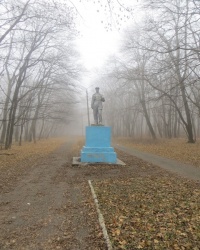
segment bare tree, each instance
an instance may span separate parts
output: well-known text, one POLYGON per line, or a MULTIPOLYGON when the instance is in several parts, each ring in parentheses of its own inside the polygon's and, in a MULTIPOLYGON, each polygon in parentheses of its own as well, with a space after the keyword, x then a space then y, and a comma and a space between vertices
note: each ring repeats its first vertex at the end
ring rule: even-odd
MULTIPOLYGON (((21 11, 21 18, 10 28, 8 33, 4 33, 10 45, 7 48, 8 53, 4 52, 6 60, 4 66, 6 69, 8 80, 7 92, 4 107, 2 123, 2 140, 3 142, 5 137, 5 148, 7 149, 11 147, 13 134, 15 125, 19 123, 20 117, 23 117, 24 122, 27 118, 23 115, 25 114, 32 119, 31 132, 35 141, 35 130, 41 104, 45 94, 54 91, 52 90, 49 91, 51 85, 55 83, 54 77, 56 76, 55 71, 57 66, 55 62, 59 60, 62 65, 62 69, 65 69, 64 75, 68 75, 68 78, 74 78, 72 67, 68 65, 69 58, 63 58, 59 52, 65 43, 61 47, 62 34, 59 40, 57 36, 63 32, 69 32, 67 34, 73 30, 73 20, 71 10, 73 11, 72 7, 66 8, 57 8, 60 7, 54 0, 53 5, 50 3, 42 3, 35 1, 28 1, 26 6, 21 11), (28 96, 33 102, 36 99, 31 97, 37 93, 38 95, 35 104, 32 103, 29 107, 34 105, 37 106, 33 115, 33 108, 32 111, 25 112, 23 108, 18 109, 20 102, 28 96), (51 64, 47 61, 53 59, 51 63, 52 67, 51 74, 43 72, 43 76, 35 81, 32 81, 42 63, 51 64), (68 16, 66 16, 66 11, 69 11, 68 16), (53 58, 49 58, 51 54, 53 58), (29 95, 31 91, 33 95, 29 95), (5 136, 5 130, 6 132, 6 139, 5 136)), ((10 14, 16 15, 10 9, 10 14)), ((20 4, 17 8, 21 8, 20 4)), ((21 125, 25 123, 22 121, 21 125)), ((66 78, 62 80, 68 80, 66 78)), ((69 87, 70 83, 67 84, 69 87)))

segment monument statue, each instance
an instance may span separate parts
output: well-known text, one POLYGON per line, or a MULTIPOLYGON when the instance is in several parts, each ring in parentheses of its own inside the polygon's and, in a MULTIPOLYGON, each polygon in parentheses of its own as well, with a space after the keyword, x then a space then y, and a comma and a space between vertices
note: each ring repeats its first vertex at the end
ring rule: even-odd
POLYGON ((111 145, 111 127, 107 126, 101 126, 102 124, 102 116, 103 102, 105 102, 105 99, 102 94, 99 93, 99 87, 95 87, 96 93, 93 94, 91 103, 91 107, 93 111, 95 126, 86 126, 85 135, 86 135, 85 146, 83 146, 79 163, 86 163, 88 164, 93 163, 97 163, 97 164, 101 163, 118 164, 117 155, 114 149, 111 145))
POLYGON ((93 94, 91 103, 91 107, 93 110, 94 121, 95 125, 102 124, 102 112, 103 106, 102 102, 105 102, 105 100, 102 94, 99 93, 99 87, 95 87, 96 93, 93 94))

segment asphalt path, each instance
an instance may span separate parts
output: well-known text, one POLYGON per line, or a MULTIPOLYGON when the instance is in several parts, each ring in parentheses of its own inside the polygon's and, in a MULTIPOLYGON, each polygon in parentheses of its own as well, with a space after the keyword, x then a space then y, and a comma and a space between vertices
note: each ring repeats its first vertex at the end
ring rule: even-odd
POLYGON ((178 161, 169 159, 152 154, 145 152, 140 151, 135 149, 126 147, 118 144, 114 144, 114 146, 115 148, 134 156, 135 156, 147 162, 151 163, 167 170, 175 173, 183 177, 185 177, 194 180, 200 180, 200 168, 187 164, 182 163, 178 161))

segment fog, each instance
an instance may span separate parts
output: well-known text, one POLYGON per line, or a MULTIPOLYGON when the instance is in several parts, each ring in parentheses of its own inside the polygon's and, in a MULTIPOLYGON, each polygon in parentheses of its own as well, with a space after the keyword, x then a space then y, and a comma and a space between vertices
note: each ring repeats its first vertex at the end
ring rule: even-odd
POLYGON ((0 3, 1 18, 0 47, 0 76, 0 140, 1 148, 9 149, 13 143, 21 144, 25 141, 33 142, 45 138, 67 135, 76 135, 85 136, 85 127, 93 123, 93 114, 90 106, 91 98, 96 86, 100 87, 100 91, 106 99, 103 109, 103 124, 112 127, 113 136, 118 137, 144 138, 149 137, 155 140, 159 138, 175 138, 184 137, 193 144, 200 135, 200 104, 199 29, 200 1, 177 1, 173 0, 161 1, 140 0, 136 1, 55 1, 23 0, 16 2, 11 0, 7 0, 0 3))

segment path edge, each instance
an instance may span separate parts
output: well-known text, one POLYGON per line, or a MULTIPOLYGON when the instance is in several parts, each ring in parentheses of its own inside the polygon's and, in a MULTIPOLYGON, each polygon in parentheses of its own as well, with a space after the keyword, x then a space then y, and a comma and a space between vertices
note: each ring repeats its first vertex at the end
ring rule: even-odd
POLYGON ((91 180, 88 180, 88 183, 90 187, 92 195, 93 198, 96 206, 96 211, 97 209, 99 223, 102 229, 103 235, 107 245, 108 250, 112 250, 113 248, 112 249, 112 244, 109 237, 106 227, 104 218, 100 210, 99 202, 98 201, 95 191, 93 187, 92 182, 91 180))

